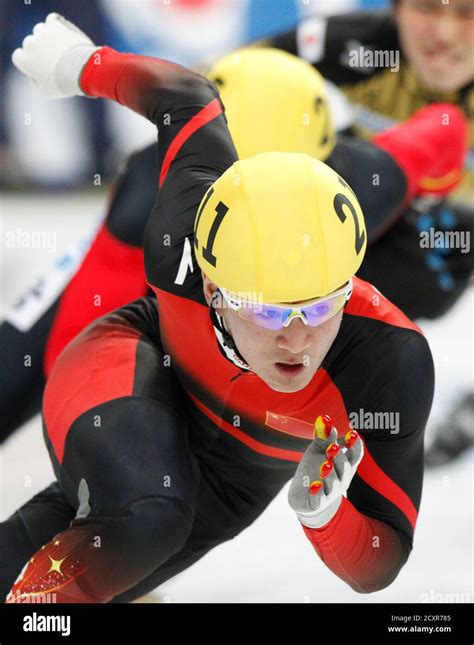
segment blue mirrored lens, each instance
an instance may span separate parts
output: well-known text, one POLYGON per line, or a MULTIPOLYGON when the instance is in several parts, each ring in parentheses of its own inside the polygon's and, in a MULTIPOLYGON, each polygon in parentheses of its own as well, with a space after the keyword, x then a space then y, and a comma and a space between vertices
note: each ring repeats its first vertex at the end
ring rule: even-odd
POLYGON ((315 325, 326 320, 337 313, 343 305, 345 301, 345 296, 330 299, 321 303, 317 303, 310 307, 303 309, 303 311, 306 316, 309 325, 315 325))
POLYGON ((271 329, 277 329, 281 328, 292 310, 290 309, 286 310, 279 308, 274 308, 263 306, 253 313, 253 317, 256 323, 271 329))

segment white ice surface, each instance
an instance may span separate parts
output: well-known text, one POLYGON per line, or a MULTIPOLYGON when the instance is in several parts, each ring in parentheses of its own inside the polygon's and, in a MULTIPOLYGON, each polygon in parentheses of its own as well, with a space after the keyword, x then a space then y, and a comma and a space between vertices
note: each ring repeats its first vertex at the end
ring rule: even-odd
MULTIPOLYGON (((413 553, 397 579, 388 589, 369 595, 358 595, 325 568, 306 539, 286 500, 286 488, 252 526, 235 539, 216 548, 195 565, 144 598, 144 602, 399 602, 448 601, 472 602, 473 587, 472 452, 448 467, 426 473, 421 506, 413 553)), ((105 202, 104 194, 83 194, 51 197, 39 195, 0 195, 0 232, 2 238, 0 264, 0 313, 58 256, 45 250, 5 249, 5 234, 19 227, 24 231, 57 231, 57 253, 91 229, 105 202)), ((422 324, 431 344, 437 370, 436 396, 431 421, 440 423, 459 394, 473 384, 472 366, 473 292, 472 288, 452 311, 440 321, 422 324)), ((34 419, 13 436, 0 451, 0 519, 4 519, 20 505, 51 482, 53 474, 43 442, 39 419, 34 419)))

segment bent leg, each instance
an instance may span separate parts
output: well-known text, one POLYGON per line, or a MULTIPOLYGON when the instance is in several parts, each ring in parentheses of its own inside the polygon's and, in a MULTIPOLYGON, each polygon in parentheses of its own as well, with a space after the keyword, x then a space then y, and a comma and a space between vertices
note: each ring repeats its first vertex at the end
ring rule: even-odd
POLYGON ((58 602, 105 602, 138 583, 184 546, 192 526, 199 471, 189 449, 187 423, 182 414, 182 393, 171 369, 166 364, 156 332, 158 328, 154 301, 143 299, 101 319, 78 336, 66 349, 57 361, 46 388, 43 411, 50 452, 60 485, 69 504, 78 510, 70 526, 58 534, 38 552, 12 590, 12 599, 34 593, 39 584, 45 593, 55 594, 58 602))
MULTIPOLYGON (((256 483, 251 492, 247 485, 244 491, 239 484, 222 477, 212 465, 212 457, 210 466, 200 461, 200 477, 194 521, 190 535, 183 548, 134 587, 115 597, 112 602, 117 603, 126 603, 135 600, 152 591, 164 582, 182 572, 195 563, 215 547, 235 537, 254 522, 261 514, 283 486, 287 478, 283 476, 280 483, 271 490, 258 485, 265 476, 265 471, 255 478, 256 483)), ((232 462, 232 452, 229 450, 229 462, 232 462)))
POLYGON ((157 172, 157 146, 154 144, 131 156, 112 193, 106 219, 92 240, 84 240, 74 245, 10 308, 0 326, 0 444, 18 428, 39 412, 45 381, 58 355, 70 341, 92 321, 114 309, 134 300, 148 292, 145 280, 143 254, 143 239, 144 231, 156 194, 155 179, 157 172))

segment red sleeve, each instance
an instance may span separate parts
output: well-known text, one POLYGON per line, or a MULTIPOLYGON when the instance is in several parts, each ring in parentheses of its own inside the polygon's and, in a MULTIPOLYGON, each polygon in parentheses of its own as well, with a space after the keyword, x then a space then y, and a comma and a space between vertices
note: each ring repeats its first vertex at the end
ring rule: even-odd
POLYGON ((406 559, 398 534, 388 524, 366 516, 357 510, 344 496, 343 500, 336 514, 328 524, 321 528, 314 529, 303 526, 303 530, 321 559, 336 575, 358 592, 367 593, 382 589, 393 581, 406 559))
POLYGON ((398 124, 374 137, 373 142, 392 156, 403 170, 409 187, 407 201, 420 194, 431 193, 446 195, 454 189, 463 177, 464 160, 467 152, 467 121, 462 111, 455 105, 442 103, 426 106, 406 122, 398 124))
POLYGON ((165 87, 170 78, 176 79, 183 68, 173 63, 156 58, 120 53, 109 47, 103 47, 92 55, 82 71, 80 82, 82 90, 89 96, 111 99, 131 109, 145 117, 153 121, 153 108, 160 97, 161 90, 165 87))
POLYGON ((108 47, 104 47, 91 57, 85 66, 81 76, 81 86, 84 92, 91 96, 111 99, 131 109, 156 124, 161 129, 159 150, 161 159, 160 166, 167 165, 175 155, 192 133, 220 115, 223 111, 217 90, 208 79, 172 62, 156 58, 120 53, 108 47))

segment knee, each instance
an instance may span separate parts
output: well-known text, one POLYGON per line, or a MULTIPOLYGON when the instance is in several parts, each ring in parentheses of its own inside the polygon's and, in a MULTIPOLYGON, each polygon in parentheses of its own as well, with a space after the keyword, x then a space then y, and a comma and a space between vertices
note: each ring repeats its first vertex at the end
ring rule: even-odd
MULTIPOLYGON (((76 518, 71 525, 71 530, 83 528, 89 536, 90 542, 95 547, 93 551, 99 556, 99 561, 87 561, 91 569, 96 571, 89 582, 102 595, 104 580, 101 572, 109 571, 114 580, 107 583, 106 596, 109 598, 137 584, 183 548, 190 534, 193 522, 193 512, 179 500, 160 496, 139 499, 112 514, 96 516, 90 515, 86 518, 76 518)), ((87 558, 94 557, 89 554, 87 558)))
POLYGON ((192 528, 194 516, 193 511, 180 500, 175 498, 161 496, 148 498, 136 501, 127 508, 123 529, 124 539, 128 546, 129 552, 137 553, 141 552, 143 557, 151 564, 157 566, 163 561, 183 548, 188 539, 192 528))

